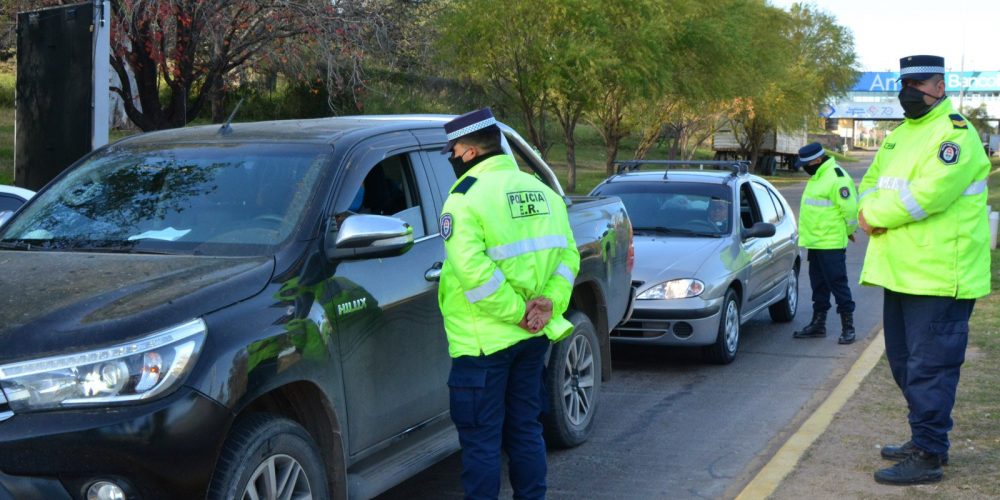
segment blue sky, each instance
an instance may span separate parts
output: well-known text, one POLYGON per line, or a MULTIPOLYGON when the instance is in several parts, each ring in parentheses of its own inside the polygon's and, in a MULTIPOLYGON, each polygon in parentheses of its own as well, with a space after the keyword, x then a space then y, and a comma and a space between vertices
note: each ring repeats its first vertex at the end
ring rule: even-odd
MULTIPOLYGON (((817 0, 808 0, 802 3, 813 4, 821 10, 836 17, 839 24, 848 28, 853 32, 856 53, 863 71, 897 71, 899 57, 917 54, 930 54, 944 56, 946 67, 951 71, 960 71, 964 62, 964 71, 1000 71, 1000 0, 817 0)), ((770 4, 787 10, 795 0, 768 0, 770 4)))

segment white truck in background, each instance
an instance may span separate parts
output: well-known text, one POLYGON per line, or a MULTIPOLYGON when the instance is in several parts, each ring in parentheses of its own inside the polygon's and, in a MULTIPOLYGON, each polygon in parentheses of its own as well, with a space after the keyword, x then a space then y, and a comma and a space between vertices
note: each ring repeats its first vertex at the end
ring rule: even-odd
MULTIPOLYGON (((766 134, 759 150, 758 162, 754 166, 756 171, 764 175, 773 175, 780 164, 791 170, 794 170, 794 161, 799 149, 807 143, 807 134, 805 130, 797 131, 776 130, 766 134)), ((750 159, 734 133, 731 125, 727 125, 716 132, 712 139, 712 148, 715 153, 715 160, 729 160, 750 159)))

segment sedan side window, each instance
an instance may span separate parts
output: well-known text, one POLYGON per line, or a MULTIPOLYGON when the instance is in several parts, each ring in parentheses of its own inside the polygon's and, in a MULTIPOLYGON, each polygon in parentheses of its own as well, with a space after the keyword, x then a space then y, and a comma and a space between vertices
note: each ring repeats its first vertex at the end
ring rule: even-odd
POLYGON ((779 219, 778 214, 773 201, 766 187, 754 181, 751 185, 760 209, 763 222, 773 223, 777 223, 779 219))
POLYGON ((772 189, 768 188, 768 191, 771 197, 777 212, 778 216, 778 221, 783 220, 786 212, 780 196, 772 189))
POLYGON ((740 217, 743 228, 750 229, 754 223, 763 222, 763 219, 752 189, 750 183, 743 183, 740 187, 740 217))

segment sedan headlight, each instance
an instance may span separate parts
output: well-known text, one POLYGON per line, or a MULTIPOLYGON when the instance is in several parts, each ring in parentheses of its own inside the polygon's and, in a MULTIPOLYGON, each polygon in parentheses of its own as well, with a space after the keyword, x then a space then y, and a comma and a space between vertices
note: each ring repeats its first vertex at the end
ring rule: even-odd
POLYGON ((704 289, 704 283, 696 279, 680 279, 664 282, 656 285, 639 294, 636 298, 640 300, 665 299, 674 299, 694 297, 700 295, 704 289))
POLYGON ((159 331, 141 339, 107 348, 74 354, 50 357, 0 366, 0 384, 14 412, 93 404, 112 404, 153 398, 175 388, 194 364, 202 346, 206 332, 206 325, 200 318, 159 331))

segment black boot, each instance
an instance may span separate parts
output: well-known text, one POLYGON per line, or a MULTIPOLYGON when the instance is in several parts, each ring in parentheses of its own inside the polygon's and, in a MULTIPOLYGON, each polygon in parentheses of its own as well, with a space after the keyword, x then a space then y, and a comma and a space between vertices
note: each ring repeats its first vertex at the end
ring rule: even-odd
POLYGON ((942 461, 942 456, 929 453, 916 447, 914 452, 908 455, 900 462, 890 467, 879 470, 874 473, 875 482, 894 485, 907 485, 939 482, 943 476, 942 461))
POLYGON ((840 314, 842 325, 842 332, 838 340, 838 344, 852 344, 855 340, 855 329, 853 323, 853 313, 849 312, 840 314))
MULTIPOLYGON (((919 449, 911 440, 901 445, 884 445, 881 450, 881 456, 886 459, 890 460, 899 461, 903 460, 908 456, 918 451, 919 449)), ((948 453, 946 452, 940 456, 942 465, 948 465, 949 459, 948 453)))
POLYGON ((814 309, 811 322, 802 329, 793 333, 793 338, 811 338, 826 337, 826 329, 825 324, 827 313, 826 311, 815 311, 814 309))

